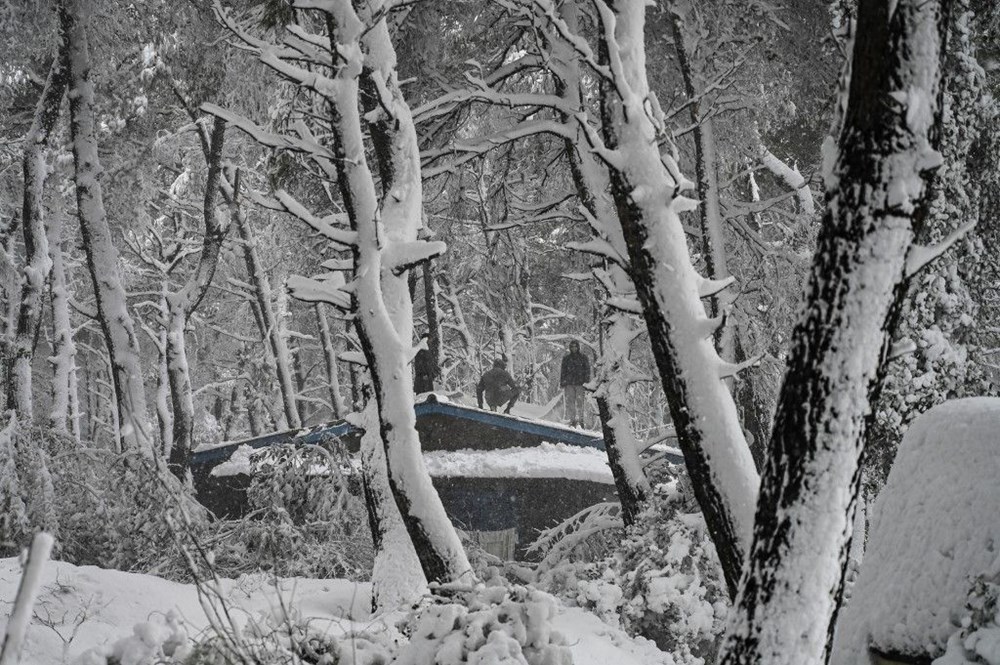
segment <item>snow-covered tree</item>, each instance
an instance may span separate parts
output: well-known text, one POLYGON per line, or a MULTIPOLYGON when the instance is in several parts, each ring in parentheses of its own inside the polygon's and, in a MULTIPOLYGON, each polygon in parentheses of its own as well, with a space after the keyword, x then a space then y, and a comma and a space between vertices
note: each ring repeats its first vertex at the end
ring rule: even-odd
MULTIPOLYGON (((285 190, 275 191, 275 202, 338 247, 350 249, 354 276, 348 288, 329 288, 328 279, 300 282, 296 295, 303 299, 327 302, 351 312, 371 378, 390 489, 428 581, 447 582, 471 576, 471 568, 424 467, 415 425, 412 385, 413 331, 412 304, 407 283, 407 271, 444 251, 443 243, 417 239, 421 223, 422 193, 419 154, 411 113, 398 84, 395 56, 386 20, 390 5, 361 3, 357 8, 345 0, 315 8, 323 33, 310 33, 310 22, 290 24, 280 46, 255 38, 220 7, 219 16, 240 39, 259 53, 262 62, 293 84, 316 95, 329 115, 332 148, 318 138, 304 118, 293 124, 294 135, 270 133, 214 105, 202 108, 233 123, 264 145, 304 154, 316 165, 325 181, 338 188, 346 214, 317 217, 285 190), (378 181, 368 163, 365 137, 368 133, 377 159, 378 181), (325 45, 338 44, 335 56, 325 45), (301 62, 310 62, 314 72, 302 67, 301 62)), ((336 259, 326 264, 328 271, 344 269, 336 259)))
POLYGON ((913 245, 926 213, 928 174, 942 163, 933 142, 939 120, 937 106, 944 21, 948 3, 863 1, 860 5, 850 69, 841 103, 842 123, 838 137, 824 145, 827 207, 806 295, 806 309, 795 330, 758 502, 754 540, 723 650, 722 663, 822 663, 827 659, 834 618, 843 595, 843 579, 861 477, 860 468, 870 401, 881 380, 906 281, 943 250, 913 245))

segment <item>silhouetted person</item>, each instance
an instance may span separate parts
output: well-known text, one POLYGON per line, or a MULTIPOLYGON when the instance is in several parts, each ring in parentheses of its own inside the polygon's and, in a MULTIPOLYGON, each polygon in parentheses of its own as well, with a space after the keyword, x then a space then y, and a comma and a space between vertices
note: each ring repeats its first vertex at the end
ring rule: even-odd
POLYGON ((506 370, 506 361, 502 358, 497 358, 494 362, 492 368, 483 374, 477 386, 477 400, 479 408, 483 408, 484 397, 491 410, 495 410, 506 403, 504 412, 509 414, 520 393, 519 387, 511 376, 506 370))
POLYGON ((426 349, 420 349, 413 358, 414 376, 414 393, 419 394, 426 393, 434 391, 434 380, 437 375, 437 369, 430 351, 426 349))
POLYGON ((569 353, 563 357, 561 366, 560 385, 564 390, 565 415, 571 426, 582 426, 584 417, 585 400, 585 390, 584 386, 590 379, 590 366, 587 358, 580 350, 578 341, 571 341, 569 345, 569 353))

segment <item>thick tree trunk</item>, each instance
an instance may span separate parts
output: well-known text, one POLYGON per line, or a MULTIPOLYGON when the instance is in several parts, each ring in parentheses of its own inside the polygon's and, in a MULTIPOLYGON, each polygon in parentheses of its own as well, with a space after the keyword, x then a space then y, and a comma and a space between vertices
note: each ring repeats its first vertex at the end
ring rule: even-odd
POLYGON ((601 97, 605 142, 614 155, 610 172, 612 191, 627 248, 631 271, 679 442, 698 502, 703 512, 731 593, 735 593, 750 538, 759 480, 738 417, 733 399, 723 380, 733 372, 718 356, 712 340, 720 322, 707 316, 700 298, 718 289, 717 284, 698 275, 693 267, 679 213, 695 208, 696 203, 678 194, 687 184, 672 157, 660 155, 657 140, 659 129, 647 107, 650 95, 645 68, 644 37, 644 5, 626 0, 614 2, 614 15, 607 9, 601 47, 616 64, 615 92, 603 85, 601 97))
POLYGON ((826 148, 827 207, 807 293, 807 309, 795 331, 763 478, 752 551, 724 647, 723 663, 814 664, 826 662, 834 623, 843 592, 843 580, 859 488, 867 412, 884 370, 883 365, 909 274, 932 255, 913 251, 912 240, 925 211, 925 176, 940 163, 940 154, 933 148, 943 29, 942 4, 934 0, 862 0, 859 7, 844 125, 836 146, 826 148))
POLYGON ((427 583, 422 571, 420 562, 398 509, 395 503, 387 474, 385 453, 380 434, 379 419, 376 406, 373 401, 363 412, 364 428, 361 444, 362 466, 362 479, 375 554, 372 575, 372 608, 374 613, 401 608, 411 604, 420 598, 427 588, 427 583))
POLYGON ((361 39, 365 53, 362 77, 369 89, 381 96, 367 116, 382 176, 383 192, 380 208, 377 204, 373 178, 361 157, 364 151, 358 105, 357 79, 349 79, 346 66, 338 77, 345 93, 334 127, 340 156, 357 155, 354 159, 338 159, 336 164, 344 170, 340 179, 345 201, 352 201, 349 212, 358 237, 355 252, 358 334, 372 377, 388 471, 389 484, 427 580, 442 583, 473 579, 473 572, 456 533, 443 508, 424 465, 415 419, 410 358, 413 338, 412 305, 403 268, 413 266, 412 258, 430 259, 429 242, 416 240, 423 210, 419 151, 413 120, 397 81, 395 55, 384 18, 362 37, 357 17, 343 16, 346 25, 337 29, 342 44, 361 39), (383 238, 377 223, 379 217, 384 228, 383 238))
POLYGON ((35 333, 42 311, 42 297, 52 264, 49 252, 44 220, 44 189, 48 169, 47 160, 50 139, 59 117, 62 101, 69 79, 67 61, 57 53, 36 107, 34 121, 25 140, 23 163, 24 192, 23 196, 22 227, 25 251, 25 263, 16 325, 9 354, 6 358, 9 367, 7 371, 8 391, 7 407, 16 410, 21 425, 30 425, 33 418, 32 377, 32 362, 35 333))
POLYGON ((51 217, 47 226, 49 253, 52 259, 51 278, 51 306, 53 325, 53 354, 49 361, 53 367, 52 390, 52 401, 48 423, 55 432, 70 435, 75 442, 81 443, 80 407, 77 380, 76 347, 74 340, 69 301, 70 297, 62 250, 62 214, 51 217))
POLYGON ((71 83, 70 97, 71 127, 76 175, 76 188, 80 225, 88 266, 95 292, 98 316, 110 357, 112 380, 119 417, 119 438, 124 449, 137 450, 152 456, 152 431, 147 413, 138 344, 119 267, 118 254, 113 244, 106 216, 99 177, 101 172, 96 139, 94 87, 90 79, 90 59, 86 28, 86 17, 80 0, 60 0, 60 7, 63 41, 63 55, 67 60, 71 83))

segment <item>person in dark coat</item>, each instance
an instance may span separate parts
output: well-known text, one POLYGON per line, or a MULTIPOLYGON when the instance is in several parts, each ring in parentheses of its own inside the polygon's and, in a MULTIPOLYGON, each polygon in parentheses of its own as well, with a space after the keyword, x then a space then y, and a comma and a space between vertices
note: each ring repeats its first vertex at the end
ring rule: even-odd
POLYGON ((438 373, 436 365, 430 351, 426 349, 421 349, 416 354, 413 361, 414 375, 414 392, 417 394, 429 393, 434 391, 434 381, 438 373))
POLYGON ((519 387, 506 369, 506 360, 502 358, 496 358, 492 368, 483 374, 477 386, 477 400, 479 408, 483 408, 484 397, 491 410, 496 411, 500 406, 507 405, 503 412, 509 414, 520 393, 519 387))
POLYGON ((582 426, 584 418, 585 398, 585 390, 584 386, 590 379, 590 366, 587 358, 580 350, 578 341, 571 341, 569 345, 569 352, 562 360, 560 378, 560 385, 564 392, 564 399, 565 415, 571 426, 582 426))

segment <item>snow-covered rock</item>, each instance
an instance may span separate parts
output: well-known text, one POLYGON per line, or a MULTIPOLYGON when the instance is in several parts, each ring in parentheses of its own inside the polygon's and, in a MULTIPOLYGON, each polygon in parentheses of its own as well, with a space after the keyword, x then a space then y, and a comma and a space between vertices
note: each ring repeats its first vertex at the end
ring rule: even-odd
POLYGON ((843 610, 835 633, 832 665, 855 665, 868 662, 866 654, 869 645, 888 653, 940 656, 962 617, 973 579, 994 569, 1000 539, 1000 435, 1000 399, 980 397, 949 401, 917 417, 905 435, 885 487, 873 507, 869 544, 851 600, 843 610))

